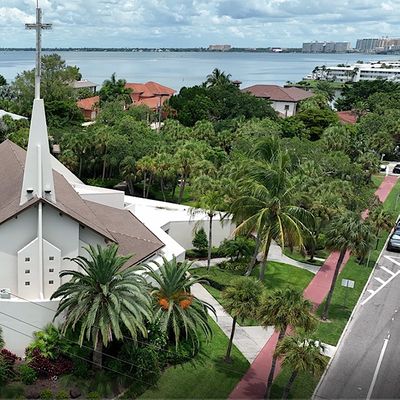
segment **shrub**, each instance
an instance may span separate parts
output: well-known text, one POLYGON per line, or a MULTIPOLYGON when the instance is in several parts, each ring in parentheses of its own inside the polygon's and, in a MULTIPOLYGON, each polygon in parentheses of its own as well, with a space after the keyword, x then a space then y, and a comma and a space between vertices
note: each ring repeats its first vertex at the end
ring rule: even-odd
POLYGON ((100 400, 101 398, 100 394, 98 392, 92 391, 93 392, 89 392, 86 396, 86 399, 96 400, 100 400))
POLYGON ((167 358, 169 364, 174 365, 181 364, 187 362, 192 359, 196 355, 197 355, 200 349, 196 342, 188 340, 189 341, 181 341, 178 346, 172 346, 168 349, 167 358))
POLYGON ((64 400, 69 399, 69 395, 66 391, 60 390, 62 391, 57 392, 55 396, 55 399, 58 400, 64 400))
POLYGON ((0 349, 0 356, 4 358, 5 360, 9 365, 12 368, 17 360, 21 360, 20 359, 18 356, 6 349, 2 349, 1 351, 0 349))
POLYGON ((231 271, 236 272, 240 274, 242 274, 246 271, 248 264, 248 260, 246 259, 240 259, 242 260, 234 261, 228 261, 220 263, 218 266, 221 270, 231 271))
POLYGON ((47 358, 37 349, 32 350, 30 358, 28 365, 36 371, 39 377, 44 377, 48 378, 53 376, 57 376, 71 372, 73 369, 73 365, 72 361, 64 357, 60 356, 55 360, 51 360, 47 358))
POLYGON ((1 356, 0 357, 0 386, 4 385, 9 379, 10 377, 10 369, 8 364, 5 359, 1 356))
POLYGON ((194 236, 192 243, 194 247, 198 250, 203 253, 206 253, 208 248, 208 241, 207 236, 204 230, 204 228, 199 228, 201 229, 197 230, 194 236))
POLYGON ((29 366, 25 364, 23 364, 19 366, 18 371, 20 379, 25 385, 30 385, 34 383, 37 379, 37 374, 35 370, 29 366))
POLYGON ((47 399, 52 400, 54 397, 52 391, 49 389, 44 389, 40 394, 40 399, 44 399, 45 400, 47 399))
POLYGON ((243 258, 248 257, 252 255, 255 249, 255 244, 254 240, 247 238, 243 236, 239 236, 232 240, 224 240, 220 247, 220 252, 226 257, 230 257, 231 261, 237 261, 243 258))

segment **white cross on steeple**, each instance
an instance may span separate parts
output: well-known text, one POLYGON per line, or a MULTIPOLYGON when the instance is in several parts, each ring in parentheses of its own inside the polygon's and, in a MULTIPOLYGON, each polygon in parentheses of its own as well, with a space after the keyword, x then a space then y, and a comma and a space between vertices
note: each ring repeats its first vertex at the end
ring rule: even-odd
POLYGON ((25 25, 27 29, 36 29, 36 57, 35 80, 35 98, 33 104, 28 146, 24 170, 23 187, 22 187, 20 204, 23 204, 35 197, 45 199, 52 202, 56 202, 54 187, 53 172, 51 162, 51 155, 49 149, 48 135, 45 112, 44 102, 40 97, 41 56, 41 33, 42 29, 51 29, 51 24, 42 24, 42 12, 37 3, 36 14, 36 23, 25 25))
POLYGON ((25 24, 25 28, 31 30, 36 30, 36 54, 35 77, 35 99, 40 99, 40 88, 41 66, 41 30, 48 30, 52 28, 52 24, 42 23, 42 11, 39 7, 38 0, 37 0, 36 13, 36 23, 32 24, 25 24))

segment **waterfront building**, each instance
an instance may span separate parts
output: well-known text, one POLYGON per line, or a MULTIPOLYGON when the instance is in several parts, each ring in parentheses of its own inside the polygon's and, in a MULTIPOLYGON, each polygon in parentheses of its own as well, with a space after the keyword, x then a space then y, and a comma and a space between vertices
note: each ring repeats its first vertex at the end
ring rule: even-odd
POLYGON ((368 38, 366 39, 358 39, 356 43, 356 50, 360 52, 371 53, 387 52, 400 51, 400 38, 368 38))
POLYGON ((400 61, 377 61, 379 62, 361 63, 357 63, 350 65, 324 66, 317 66, 310 75, 308 75, 303 79, 322 80, 328 80, 345 83, 348 82, 356 82, 364 80, 386 79, 393 81, 400 81, 400 61))
POLYGON ((130 95, 132 100, 132 105, 145 105, 154 110, 158 110, 164 103, 168 99, 176 92, 174 89, 167 87, 156 82, 149 81, 145 83, 126 83, 125 87, 131 89, 132 91, 130 95))
POLYGON ((314 42, 309 42, 303 43, 302 50, 303 53, 344 53, 352 50, 350 42, 320 42, 316 41, 314 42))
POLYGON ((215 44, 213 45, 209 45, 208 50, 211 51, 222 51, 222 52, 231 50, 232 46, 227 44, 215 44))
MULTIPOLYGON (((36 8, 37 23, 29 25, 36 29, 37 39, 35 79, 35 91, 27 152, 7 139, 0 146, 0 323, 7 348, 20 356, 24 356, 24 350, 33 337, 33 332, 43 328, 52 321, 58 306, 58 300, 50 300, 52 294, 67 278, 60 278, 59 272, 66 269, 75 270, 81 268, 69 259, 86 254, 85 247, 89 245, 106 246, 111 243, 117 244, 121 255, 132 255, 130 262, 135 264, 155 260, 162 263, 162 256, 169 260, 175 257, 181 262, 185 256, 185 249, 192 248, 193 231, 202 227, 208 232, 209 218, 205 212, 193 213, 190 207, 128 196, 124 192, 86 185, 50 154, 44 102, 40 95, 40 71, 41 29, 50 25, 41 23, 41 8, 36 8)), ((213 221, 213 245, 217 246, 231 234, 233 228, 229 219, 222 224, 218 214, 213 221)))
POLYGON ((94 96, 87 98, 78 100, 77 103, 78 108, 80 109, 84 117, 85 121, 94 121, 97 117, 99 111, 99 107, 100 97, 98 96, 94 96))
POLYGON ((86 89, 93 93, 94 94, 96 93, 96 89, 98 85, 95 83, 91 82, 87 80, 80 80, 78 81, 76 80, 72 82, 71 85, 75 90, 86 89))
POLYGON ((304 100, 313 96, 313 93, 296 87, 281 87, 277 85, 255 85, 242 89, 242 91, 250 93, 257 97, 270 101, 273 108, 281 117, 289 117, 296 114, 299 103, 304 100))

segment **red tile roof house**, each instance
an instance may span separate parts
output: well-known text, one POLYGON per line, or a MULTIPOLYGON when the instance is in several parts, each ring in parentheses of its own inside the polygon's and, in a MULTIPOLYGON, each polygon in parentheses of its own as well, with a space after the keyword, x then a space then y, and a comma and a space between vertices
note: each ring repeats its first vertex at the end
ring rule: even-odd
POLYGON ((82 112, 84 116, 85 121, 93 121, 96 119, 99 109, 100 96, 94 96, 88 98, 82 99, 77 101, 77 105, 78 107, 82 112))
POLYGON ((273 108, 283 117, 288 117, 296 114, 298 104, 302 101, 315 95, 311 92, 295 87, 282 87, 275 85, 254 85, 241 90, 244 92, 248 92, 259 98, 263 98, 270 101, 273 108))
POLYGON ((161 105, 175 93, 176 91, 168 87, 162 85, 155 82, 150 81, 143 84, 141 83, 127 83, 124 87, 132 89, 131 95, 132 101, 134 105, 141 105, 143 104, 154 110, 158 110, 161 103, 161 105))
POLYGON ((344 124, 349 124, 353 125, 357 123, 358 119, 358 117, 356 113, 352 111, 338 111, 337 114, 341 123, 344 124))

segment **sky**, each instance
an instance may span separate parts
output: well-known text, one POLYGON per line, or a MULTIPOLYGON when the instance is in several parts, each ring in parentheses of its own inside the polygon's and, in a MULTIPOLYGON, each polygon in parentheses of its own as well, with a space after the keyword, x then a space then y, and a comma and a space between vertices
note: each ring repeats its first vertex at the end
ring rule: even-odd
MULTIPOLYGON (((236 47, 301 47, 302 41, 350 41, 354 47, 357 38, 389 36, 400 37, 399 21, 400 17, 400 0, 39 0, 44 14, 44 22, 53 22, 54 30, 44 34, 43 45, 49 47, 205 47, 211 44, 230 44, 236 47)), ((34 21, 36 0, 0 0, 0 47, 34 47, 34 33, 24 30, 23 24, 34 21)))

